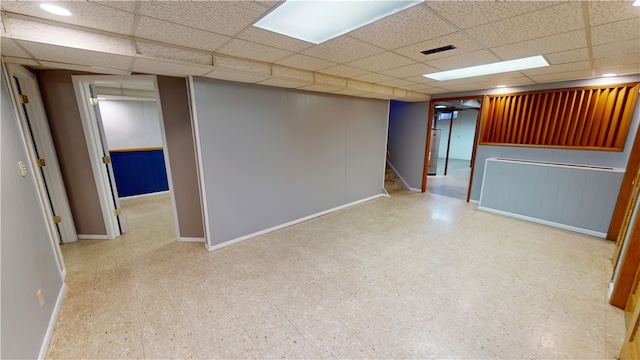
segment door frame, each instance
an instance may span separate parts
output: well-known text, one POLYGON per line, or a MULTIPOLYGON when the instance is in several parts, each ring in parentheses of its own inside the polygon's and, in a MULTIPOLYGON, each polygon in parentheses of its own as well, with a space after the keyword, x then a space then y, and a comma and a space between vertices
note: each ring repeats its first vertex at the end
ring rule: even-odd
POLYGON ((115 210, 114 201, 114 195, 111 190, 109 176, 102 160, 102 143, 91 102, 89 85, 97 82, 132 83, 138 82, 145 83, 153 83, 160 130, 163 147, 163 153, 165 164, 172 209, 176 239, 180 239, 180 233, 174 192, 165 130, 160 97, 159 95, 157 79, 155 75, 132 75, 128 76, 110 75, 72 75, 72 80, 75 92, 90 160, 96 185, 108 239, 112 239, 121 235, 117 217, 113 215, 115 210))
POLYGON ((485 102, 485 95, 476 95, 474 96, 467 96, 431 99, 429 105, 429 109, 427 125, 427 137, 424 160, 422 186, 421 192, 426 192, 429 155, 430 149, 431 129, 433 125, 433 120, 435 113, 435 103, 438 102, 457 101, 462 100, 480 100, 480 108, 477 109, 478 113, 476 121, 476 125, 471 160, 471 168, 468 188, 467 191, 466 202, 470 202, 471 188, 474 174, 476 153, 477 151, 480 132, 480 128, 482 120, 483 106, 485 102))
MULTIPOLYGON (((51 215, 53 211, 47 195, 47 188, 44 182, 42 175, 37 175, 40 171, 36 162, 36 150, 23 113, 20 109, 20 104, 10 71, 18 69, 12 65, 2 62, 4 76, 10 90, 9 92, 13 103, 14 111, 19 122, 19 126, 23 143, 27 151, 28 156, 27 163, 29 164, 30 170, 34 175, 35 185, 41 205, 42 213, 46 222, 50 240, 54 251, 57 265, 63 280, 66 276, 66 268, 60 247, 60 235, 57 230, 51 215)), ((39 89, 38 88, 37 98, 34 94, 34 106, 35 104, 35 99, 40 97, 39 89)), ((41 100, 39 106, 43 106, 41 100)), ((38 121, 42 121, 41 117, 38 121)), ((38 105, 33 107, 38 108, 38 105)), ((47 118, 44 118, 45 123, 47 118)), ((21 68, 25 71, 28 70, 21 68)))

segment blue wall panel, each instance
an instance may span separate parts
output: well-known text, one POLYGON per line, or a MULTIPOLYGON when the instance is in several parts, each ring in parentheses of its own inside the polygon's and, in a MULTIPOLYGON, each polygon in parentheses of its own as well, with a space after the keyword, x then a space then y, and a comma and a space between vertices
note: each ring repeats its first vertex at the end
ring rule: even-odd
POLYGON ((119 197, 138 195, 169 190, 164 159, 163 150, 144 150, 142 151, 123 151, 111 152, 111 157, 115 179, 119 197))

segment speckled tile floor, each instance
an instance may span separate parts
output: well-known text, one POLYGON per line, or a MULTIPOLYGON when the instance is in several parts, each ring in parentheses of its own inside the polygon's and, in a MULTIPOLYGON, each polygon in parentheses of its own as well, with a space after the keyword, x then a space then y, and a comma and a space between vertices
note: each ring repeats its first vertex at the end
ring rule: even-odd
POLYGON ((81 241, 63 246, 69 290, 65 298, 48 353, 48 358, 226 358, 268 358, 319 359, 323 358, 568 359, 615 359, 624 336, 623 312, 607 304, 605 298, 611 267, 612 242, 479 211, 473 205, 441 195, 398 192, 391 199, 381 198, 208 253, 201 244, 174 242, 171 213, 167 195, 128 201, 123 206, 130 232, 111 241, 81 241))

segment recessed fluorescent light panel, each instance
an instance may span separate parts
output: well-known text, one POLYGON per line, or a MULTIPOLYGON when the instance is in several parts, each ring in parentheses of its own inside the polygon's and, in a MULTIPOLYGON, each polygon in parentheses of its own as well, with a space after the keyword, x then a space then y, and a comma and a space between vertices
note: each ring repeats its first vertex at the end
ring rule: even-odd
POLYGON ((344 1, 336 1, 332 0, 326 1, 288 0, 253 25, 257 27, 316 44, 321 43, 373 22, 380 19, 423 2, 423 0, 367 1, 350 0, 344 1))
POLYGON ((536 56, 511 60, 464 68, 427 74, 422 75, 425 77, 440 81, 451 80, 471 77, 487 75, 522 70, 549 66, 548 62, 540 55, 536 56))
POLYGON ((40 7, 44 10, 50 13, 63 16, 70 16, 71 12, 68 10, 59 6, 54 5, 50 4, 41 4, 40 7))

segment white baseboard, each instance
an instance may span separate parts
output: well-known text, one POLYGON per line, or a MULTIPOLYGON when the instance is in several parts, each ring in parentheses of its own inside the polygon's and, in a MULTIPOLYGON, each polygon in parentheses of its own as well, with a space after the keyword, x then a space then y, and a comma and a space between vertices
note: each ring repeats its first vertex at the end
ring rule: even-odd
POLYGON ((109 236, 105 235, 94 235, 78 234, 78 239, 89 240, 107 240, 109 236))
POLYGON ((177 239, 177 241, 184 242, 194 242, 203 243, 205 242, 205 238, 184 237, 183 237, 181 237, 177 239))
POLYGON ((564 224, 544 220, 522 215, 512 213, 500 210, 493 209, 481 206, 478 206, 478 209, 489 212, 497 214, 511 217, 532 222, 550 226, 562 229, 576 232, 597 237, 602 238, 606 238, 606 233, 599 232, 587 229, 580 228, 564 224))
POLYGON ((223 243, 211 246, 207 246, 207 251, 213 251, 242 241, 268 233, 312 219, 321 216, 349 207, 381 197, 388 197, 383 193, 377 195, 340 206, 327 210, 308 216, 298 219, 279 225, 260 231, 247 235, 231 240, 227 241, 223 243))
POLYGON ((167 191, 162 191, 149 193, 137 195, 128 196, 124 197, 119 197, 119 200, 126 201, 126 200, 130 200, 142 198, 154 196, 163 195, 169 194, 170 193, 167 189, 167 191))
POLYGON ((469 203, 476 204, 476 205, 480 203, 479 202, 478 200, 469 199, 469 203))
POLYGON ((422 190, 420 189, 409 187, 409 190, 413 192, 420 192, 421 194, 422 190))
POLYGON ((48 351, 53 332, 59 315, 63 300, 67 290, 67 285, 63 282, 56 301, 49 323, 45 336, 42 343, 38 359, 45 359, 48 351))

